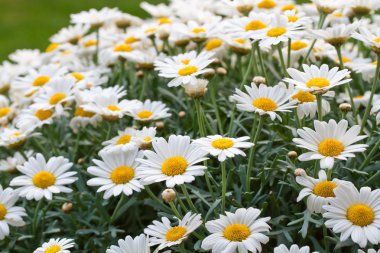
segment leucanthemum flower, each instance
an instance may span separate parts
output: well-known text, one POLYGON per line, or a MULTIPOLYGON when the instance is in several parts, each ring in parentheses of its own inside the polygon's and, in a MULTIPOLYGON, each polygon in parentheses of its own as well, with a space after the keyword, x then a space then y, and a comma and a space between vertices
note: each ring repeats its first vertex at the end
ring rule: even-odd
POLYGON ((134 142, 138 145, 140 149, 147 149, 151 148, 152 144, 152 141, 154 141, 156 137, 156 128, 154 127, 142 127, 144 128, 140 130, 136 130, 134 138, 134 142))
POLYGON ((78 13, 70 15, 71 23, 78 24, 87 24, 91 26, 92 27, 100 27, 104 25, 107 22, 111 20, 121 12, 116 8, 110 8, 106 7, 99 10, 95 9, 91 9, 87 11, 82 11, 78 13))
MULTIPOLYGON (((309 253, 310 251, 310 250, 309 246, 305 246, 300 248, 298 245, 294 244, 288 249, 283 243, 275 248, 274 249, 274 253, 309 253)), ((315 252, 313 253, 317 253, 319 252, 315 252)))
POLYGON ((320 168, 327 168, 331 169, 334 165, 334 159, 347 160, 348 158, 355 157, 354 153, 365 151, 368 145, 364 144, 353 144, 367 137, 366 135, 360 135, 360 126, 356 125, 348 129, 348 123, 345 119, 338 122, 332 119, 327 122, 329 123, 315 120, 314 125, 315 130, 306 127, 296 130, 300 137, 292 140, 297 144, 298 147, 304 148, 310 151, 299 156, 298 159, 301 161, 320 160, 320 168))
POLYGON ((118 240, 118 242, 117 246, 113 245, 108 249, 107 249, 106 253, 150 253, 150 248, 148 244, 148 238, 144 235, 146 234, 142 234, 133 238, 131 236, 127 236, 123 239, 118 240))
POLYGON ((341 0, 332 1, 328 0, 313 0, 313 2, 316 6, 319 12, 326 13, 324 14, 329 14, 333 12, 338 9, 342 8, 345 4, 345 2, 341 0))
POLYGON ((366 15, 380 8, 380 1, 378 0, 351 0, 349 4, 350 8, 351 8, 352 12, 359 16, 366 15))
POLYGON ((150 236, 150 240, 149 245, 159 245, 154 252, 155 253, 165 248, 180 244, 189 237, 191 233, 195 231, 202 223, 201 214, 193 214, 189 212, 180 220, 178 220, 178 225, 172 226, 170 220, 164 216, 161 220, 161 222, 157 221, 153 221, 153 225, 149 225, 145 230, 144 228, 144 233, 150 236))
POLYGON ((90 186, 100 186, 97 192, 105 191, 103 198, 107 199, 113 196, 117 196, 121 194, 124 194, 128 196, 133 194, 133 192, 140 192, 143 187, 137 177, 138 175, 137 168, 139 164, 136 159, 144 157, 142 151, 139 152, 136 146, 136 148, 125 151, 121 150, 110 152, 101 152, 99 155, 102 160, 92 159, 96 166, 89 167, 87 172, 96 177, 88 180, 87 184, 90 186))
POLYGON ((27 162, 17 167, 20 172, 24 174, 13 179, 10 183, 11 186, 19 186, 17 191, 21 197, 25 197, 28 201, 34 199, 38 201, 44 197, 48 200, 52 200, 52 195, 62 192, 69 193, 73 190, 65 186, 71 184, 77 180, 75 171, 68 171, 74 164, 69 162, 69 160, 61 156, 59 157, 51 157, 47 162, 42 154, 38 153, 35 157, 31 157, 27 162))
POLYGON ((376 75, 377 61, 370 62, 372 61, 368 59, 368 61, 367 62, 355 63, 348 63, 347 66, 353 70, 355 72, 361 74, 362 79, 368 82, 372 80, 375 76, 376 75))
POLYGON ((74 243, 73 239, 59 238, 57 239, 51 239, 47 242, 43 243, 43 245, 35 250, 33 253, 70 253, 70 251, 69 249, 74 247, 75 243, 74 243))
POLYGON ((42 56, 41 52, 37 49, 19 49, 9 55, 9 59, 14 62, 21 65, 29 67, 36 68, 40 67, 42 63, 42 56))
POLYGON ((102 121, 102 117, 99 115, 95 113, 84 110, 81 106, 77 106, 74 112, 74 116, 70 121, 70 128, 72 129, 74 133, 78 133, 80 128, 84 128, 88 125, 91 125, 95 127, 99 124, 98 123, 102 121))
POLYGON ((55 111, 52 109, 39 109, 31 107, 30 108, 22 110, 20 114, 18 115, 14 121, 17 128, 21 129, 22 130, 26 130, 31 128, 34 129, 42 127, 44 125, 49 125, 53 123, 53 119, 55 115, 55 111))
MULTIPOLYGON (((302 119, 306 117, 314 118, 318 110, 317 101, 317 99, 315 95, 314 95, 310 92, 299 90, 300 91, 295 91, 294 95, 291 98, 296 101, 297 101, 298 105, 297 106, 297 114, 300 119, 302 119)), ((322 114, 324 115, 331 111, 330 104, 327 100, 323 99, 322 100, 322 114)), ((324 97, 332 97, 336 94, 335 93, 331 91, 329 91, 322 95, 324 97)))
POLYGON ((380 253, 380 250, 377 250, 377 251, 374 249, 368 249, 368 251, 365 251, 360 249, 359 248, 358 253, 380 253))
POLYGON ((324 64, 319 68, 314 65, 309 66, 304 64, 303 67, 304 73, 298 70, 293 68, 288 68, 287 72, 291 78, 285 78, 284 81, 295 85, 296 88, 301 90, 313 92, 322 90, 323 91, 328 90, 334 87, 345 84, 352 80, 346 77, 351 73, 347 69, 341 70, 337 67, 330 69, 328 65, 324 64))
POLYGON ((236 155, 247 156, 241 149, 249 148, 253 146, 253 143, 246 141, 251 138, 247 136, 235 138, 224 137, 220 135, 215 135, 199 139, 194 141, 194 143, 198 144, 201 148, 209 153, 213 156, 217 156, 219 161, 222 162, 228 158, 232 158, 236 155))
POLYGON ((334 191, 336 197, 330 201, 328 205, 323 206, 326 212, 322 215, 326 219, 325 225, 333 230, 334 233, 340 233, 340 240, 344 241, 351 237, 352 241, 358 244, 362 248, 366 247, 369 242, 374 245, 379 244, 380 240, 380 191, 379 189, 371 191, 370 187, 363 187, 358 190, 354 185, 349 185, 346 187, 336 188, 334 191))
POLYGON ((284 85, 280 84, 272 87, 262 84, 258 88, 255 84, 251 84, 251 87, 245 86, 247 93, 244 93, 243 91, 236 89, 234 95, 230 97, 233 101, 237 102, 237 108, 242 111, 253 112, 257 113, 262 116, 268 114, 272 120, 279 119, 281 122, 281 117, 276 113, 281 112, 290 112, 290 109, 295 107, 296 101, 289 101, 293 93, 292 91, 287 89, 284 85))
POLYGON ((33 129, 32 130, 33 126, 32 126, 28 129, 7 128, 3 128, 0 132, 0 146, 3 146, 12 149, 17 149, 24 145, 28 138, 35 135, 31 133, 33 129))
POLYGON ((135 141, 136 130, 131 127, 129 127, 122 131, 118 131, 118 135, 109 140, 105 141, 102 143, 105 147, 100 151, 102 152, 115 151, 122 149, 120 150, 126 151, 130 149, 132 149, 137 145, 135 141))
POLYGON ((129 116, 133 117, 134 120, 145 123, 157 120, 166 118, 172 116, 169 112, 168 114, 169 108, 167 108, 165 104, 159 101, 152 101, 148 99, 149 100, 146 100, 142 103, 138 103, 135 108, 131 109, 128 113, 129 116))
POLYGON ((57 34, 53 35, 50 39, 51 42, 60 44, 69 42, 67 43, 75 44, 89 31, 90 27, 89 25, 85 24, 78 24, 76 25, 70 26, 66 28, 62 28, 57 34))
POLYGON ((264 234, 268 232, 270 228, 267 223, 270 219, 270 217, 258 218, 261 212, 259 209, 249 207, 251 208, 238 208, 235 213, 226 212, 226 215, 221 215, 219 219, 210 221, 208 221, 205 225, 207 229, 211 234, 204 239, 201 246, 203 250, 212 250, 212 252, 234 253, 235 252, 241 253, 254 252, 261 252, 262 248, 261 244, 265 244, 269 241, 269 237, 264 234))
POLYGON ((0 240, 2 240, 9 235, 9 226, 18 227, 24 226, 25 224, 22 217, 27 215, 25 209, 22 207, 14 206, 18 199, 18 195, 13 189, 9 188, 4 189, 0 184, 0 240))
POLYGON ((142 164, 139 168, 139 174, 144 184, 150 184, 165 181, 167 187, 173 187, 176 185, 181 185, 185 183, 189 183, 195 180, 195 176, 200 176, 204 175, 206 167, 202 165, 195 165, 208 159, 206 156, 207 152, 199 148, 197 144, 190 143, 190 137, 186 136, 182 136, 170 135, 168 142, 163 138, 158 138, 152 142, 153 148, 154 151, 146 150, 144 151, 145 159, 137 159, 142 164))
MULTIPOLYGON (((23 155, 19 152, 15 152, 13 156, 10 156, 5 159, 1 160, 0 161, 0 171, 5 171, 12 172, 16 171, 17 167, 17 166, 21 165, 26 162, 26 161, 23 155)), ((28 157, 32 156, 33 153, 34 152, 30 150, 25 152, 26 157, 28 157)))
POLYGON ((373 32, 368 29, 368 28, 362 26, 358 28, 358 32, 353 33, 352 36, 354 38, 360 41, 361 41, 373 51, 378 54, 380 53, 380 29, 377 29, 373 32))
POLYGON ((333 27, 329 27, 324 29, 316 30, 311 30, 311 33, 317 38, 322 39, 328 43, 335 47, 343 45, 359 27, 362 23, 358 21, 347 25, 346 24, 334 25, 333 27))

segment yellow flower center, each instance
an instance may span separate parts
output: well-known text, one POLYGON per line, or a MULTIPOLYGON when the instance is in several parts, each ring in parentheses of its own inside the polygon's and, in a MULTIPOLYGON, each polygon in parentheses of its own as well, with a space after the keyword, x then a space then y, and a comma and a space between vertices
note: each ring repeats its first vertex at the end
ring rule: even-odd
POLYGON ((82 107, 77 107, 75 111, 74 115, 78 117, 86 117, 90 118, 94 116, 95 114, 95 113, 84 110, 82 107))
POLYGON ((159 25, 168 24, 172 24, 172 22, 169 18, 163 17, 164 18, 159 18, 159 25))
POLYGON ((251 234, 249 227, 244 224, 240 224, 236 223, 237 224, 232 224, 226 227, 224 230, 223 234, 226 239, 230 241, 240 242, 248 238, 251 234))
POLYGON ((258 8, 268 9, 272 9, 273 8, 277 6, 275 5, 277 5, 275 1, 271 0, 264 0, 262 1, 258 4, 258 8))
POLYGON ((211 145, 215 148, 218 149, 222 149, 222 150, 230 148, 234 145, 234 143, 231 139, 225 138, 220 138, 222 139, 217 139, 213 141, 212 141, 211 145))
POLYGON ((291 43, 291 50, 296 51, 306 48, 309 45, 305 42, 301 41, 295 41, 291 43))
POLYGON ((287 10, 292 10, 296 8, 296 6, 292 4, 286 4, 288 5, 284 5, 281 9, 282 12, 289 11, 287 10))
POLYGON ((45 50, 46 53, 54 51, 55 49, 59 47, 59 44, 55 43, 50 43, 52 44, 49 44, 47 48, 45 50))
POLYGON ((187 230, 185 227, 179 226, 175 226, 177 227, 173 227, 167 231, 166 236, 165 236, 167 241, 174 242, 180 239, 186 234, 187 230))
POLYGON ((331 181, 321 181, 315 185, 313 189, 313 193, 318 196, 326 198, 329 197, 335 197, 335 194, 333 190, 337 187, 336 183, 335 183, 331 181))
POLYGON ((318 148, 319 153, 323 155, 323 156, 332 157, 340 155, 345 149, 345 147, 341 141, 334 139, 325 139, 319 143, 318 148))
POLYGON ((272 37, 278 37, 286 33, 287 30, 283 27, 275 27, 277 28, 272 28, 267 31, 267 36, 272 37))
POLYGON ((147 142, 149 142, 153 139, 150 137, 145 137, 143 140, 147 142))
POLYGON ((138 113, 137 112, 137 116, 141 119, 145 119, 151 117, 153 114, 153 112, 148 110, 144 110, 142 111, 138 113))
POLYGON ((251 31, 260 30, 266 28, 267 26, 266 24, 259 20, 254 20, 252 21, 247 24, 246 23, 245 30, 247 31, 251 31))
POLYGON ((86 77, 82 74, 77 72, 72 72, 74 73, 71 73, 72 78, 73 77, 78 81, 80 81, 84 79, 86 77))
POLYGON ((141 40, 133 36, 130 36, 128 37, 124 40, 125 45, 126 44, 132 44, 141 40))
POLYGON ((22 133, 20 132, 14 132, 12 135, 17 137, 22 135, 22 133))
POLYGON ((134 169, 131 168, 127 166, 119 166, 113 170, 110 177, 111 181, 115 184, 125 184, 127 183, 134 178, 135 173, 134 169))
MULTIPOLYGON (((351 62, 351 59, 347 57, 344 57, 343 55, 342 59, 343 63, 347 63, 351 62)), ((339 61, 339 58, 336 59, 339 61)))
POLYGON ((150 28, 148 29, 147 29, 143 32, 147 34, 149 33, 153 33, 158 29, 156 28, 150 28))
POLYGON ((181 60, 181 62, 182 63, 186 65, 188 65, 190 61, 189 59, 185 59, 181 60))
POLYGON ((131 140, 132 136, 128 134, 126 134, 122 136, 117 140, 116 144, 119 145, 123 145, 129 143, 131 140))
POLYGON ((187 161, 184 157, 178 156, 174 156, 172 157, 167 159, 163 162, 161 170, 162 170, 162 173, 168 176, 182 175, 186 170, 188 165, 187 161))
POLYGON ((5 206, 5 205, 0 203, 0 221, 5 219, 6 213, 7 215, 7 210, 5 206))
POLYGON ((133 51, 133 48, 128 44, 120 44, 114 47, 114 52, 129 52, 133 51))
POLYGON ((206 30, 203 28, 197 27, 199 28, 194 28, 192 31, 192 33, 198 34, 202 33, 206 33, 206 30))
POLYGON ((378 38, 373 39, 374 42, 380 43, 380 37, 376 37, 378 38))
POLYGON ((212 39, 210 40, 206 43, 205 48, 208 51, 210 51, 214 49, 218 48, 223 44, 222 40, 218 39, 212 39))
POLYGON ((310 102, 314 102, 316 99, 315 95, 314 95, 309 92, 299 91, 298 93, 292 96, 293 99, 297 99, 300 103, 310 102))
POLYGON ((7 107, 3 107, 5 108, 0 108, 0 117, 2 117, 6 116, 11 112, 11 108, 7 107))
POLYGON ((238 39, 234 39, 233 41, 240 44, 245 44, 246 42, 246 40, 239 38, 238 39))
POLYGON ((53 111, 51 110, 46 110, 40 109, 35 112, 35 116, 41 121, 43 121, 49 118, 53 115, 53 111))
POLYGON ((344 16, 342 13, 336 12, 338 13, 335 13, 331 14, 335 17, 336 17, 340 18, 344 16))
POLYGON ((195 66, 187 66, 183 68, 178 71, 178 74, 182 76, 187 76, 197 72, 198 70, 199 69, 195 66))
POLYGON ((89 47, 94 46, 98 43, 97 42, 96 40, 88 40, 84 43, 84 47, 89 47))
POLYGON ((108 110, 113 111, 120 111, 121 110, 118 106, 114 105, 110 105, 106 107, 108 110))
POLYGON ((35 86, 40 86, 38 87, 45 85, 50 79, 50 77, 48 76, 42 75, 38 77, 34 80, 32 85, 35 86))
POLYGON ((274 111, 276 110, 278 106, 277 107, 276 101, 275 103, 272 99, 266 98, 259 98, 254 101, 253 101, 252 105, 257 108, 266 111, 274 111))
POLYGON ((321 78, 315 77, 317 78, 311 78, 306 84, 307 87, 310 88, 314 87, 323 88, 329 86, 330 84, 329 80, 328 80, 325 78, 321 78))
POLYGON ((37 173, 36 173, 33 178, 32 181, 35 186, 42 189, 45 189, 52 185, 54 185, 56 178, 51 172, 45 171, 41 171, 37 173))
POLYGON ((354 96, 353 99, 356 100, 362 99, 364 96, 360 95, 358 96, 354 96))
POLYGON ((56 253, 60 251, 61 251, 61 247, 58 245, 53 245, 51 246, 44 251, 44 253, 56 253))
POLYGON ((288 16, 288 22, 292 23, 298 21, 299 18, 297 16, 293 15, 292 16, 288 16))
POLYGON ((347 210, 346 216, 348 220, 349 220, 355 225, 363 227, 372 224, 375 218, 375 214, 372 208, 365 204, 355 204, 350 207, 347 210))
POLYGON ((55 105, 61 101, 66 98, 66 94, 62 93, 58 93, 54 94, 50 99, 49 102, 51 105, 55 105))

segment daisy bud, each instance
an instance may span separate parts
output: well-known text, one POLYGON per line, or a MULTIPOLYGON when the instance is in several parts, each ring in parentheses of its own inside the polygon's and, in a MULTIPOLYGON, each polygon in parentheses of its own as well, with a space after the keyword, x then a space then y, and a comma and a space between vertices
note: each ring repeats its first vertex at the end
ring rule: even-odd
POLYGON ((298 168, 294 171, 294 175, 298 177, 299 176, 303 176, 307 175, 304 169, 300 168, 298 168))
POLYGON ((158 36, 160 40, 166 40, 168 39, 170 34, 169 31, 168 31, 165 29, 159 29, 158 32, 158 36))
POLYGON ((193 98, 199 98, 203 97, 207 90, 208 80, 202 79, 197 79, 196 83, 194 84, 188 83, 190 84, 183 85, 183 86, 185 90, 186 94, 193 98))
POLYGON ((298 155, 296 151, 289 151, 287 155, 290 159, 294 159, 297 158, 298 155))
POLYGON ((161 194, 163 200, 167 203, 173 202, 176 198, 176 192, 172 189, 166 189, 162 192, 162 196, 161 194))
POLYGON ((73 209, 73 204, 69 202, 67 202, 63 204, 61 209, 63 209, 61 210, 65 213, 70 213, 73 209))
POLYGON ((180 111, 178 114, 178 115, 180 118, 184 118, 186 116, 186 112, 184 111, 180 111))
POLYGON ((155 123, 155 126, 159 129, 163 129, 165 127, 165 123, 161 121, 159 121, 155 123))
POLYGON ((339 109, 343 112, 347 112, 351 111, 352 107, 351 104, 347 103, 343 103, 339 105, 339 109))
POLYGON ((136 77, 138 78, 142 78, 144 75, 144 71, 140 70, 136 72, 136 77))
POLYGON ((236 6, 236 8, 241 14, 245 15, 249 13, 253 9, 253 5, 249 4, 244 4, 236 6))
POLYGON ((131 25, 131 21, 126 19, 119 19, 121 20, 117 20, 115 23, 118 28, 123 29, 124 29, 130 26, 131 25))
POLYGON ((191 41, 184 39, 182 40, 178 40, 174 42, 175 45, 179 47, 186 47, 189 43, 191 41))
POLYGON ((79 158, 77 162, 77 164, 81 165, 84 164, 85 160, 84 158, 79 158))
POLYGON ((204 78, 210 79, 215 76, 215 70, 210 68, 209 69, 205 69, 206 72, 203 74, 204 78))
POLYGON ((266 84, 266 81, 265 77, 261 76, 255 76, 252 80, 252 82, 256 84, 258 86, 261 84, 266 84))
POLYGON ((226 69, 222 67, 218 67, 216 70, 216 73, 219 75, 223 76, 227 75, 227 70, 226 69))
POLYGON ((362 5, 363 6, 356 6, 352 8, 353 13, 357 16, 361 17, 367 15, 371 12, 371 8, 370 8, 366 6, 362 5))

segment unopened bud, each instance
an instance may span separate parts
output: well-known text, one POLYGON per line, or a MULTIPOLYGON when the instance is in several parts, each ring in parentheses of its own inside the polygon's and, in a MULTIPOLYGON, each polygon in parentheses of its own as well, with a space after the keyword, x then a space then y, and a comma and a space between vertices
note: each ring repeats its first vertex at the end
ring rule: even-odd
POLYGON ((207 90, 208 80, 202 79, 197 79, 196 83, 189 83, 183 86, 185 90, 186 94, 193 98, 199 98, 203 97, 207 90))
POLYGON ((167 203, 173 202, 176 198, 176 192, 172 189, 165 189, 162 193, 162 199, 167 203))
POLYGON ((261 76, 255 76, 252 80, 252 82, 256 84, 256 85, 265 84, 266 82, 266 81, 265 77, 261 76))
POLYGON ((297 158, 298 155, 296 151, 289 151, 288 154, 287 154, 290 159, 294 159, 297 158))
POLYGON ((155 126, 159 129, 163 129, 165 127, 165 123, 161 121, 159 121, 155 123, 155 126))
POLYGON ((240 4, 242 5, 238 5, 236 8, 239 12, 245 15, 252 11, 253 7, 253 5, 251 4, 240 4))
POLYGON ((305 170, 301 168, 297 168, 294 172, 294 175, 297 176, 302 176, 306 175, 306 174, 305 170))
POLYGON ((138 78, 142 78, 144 75, 144 71, 140 70, 136 72, 136 77, 138 78))
POLYGON ((351 111, 352 107, 351 104, 347 103, 343 103, 339 105, 339 109, 343 112, 347 112, 351 111))
POLYGON ((204 78, 209 79, 210 79, 215 76, 215 70, 211 68, 209 68, 205 70, 204 75, 203 73, 204 78))
POLYGON ((178 115, 180 118, 184 118, 186 116, 186 112, 184 111, 180 111, 178 114, 178 115))
POLYGON ((160 40, 166 40, 168 39, 170 34, 169 31, 168 31, 165 29, 159 29, 158 32, 158 36, 160 40))
POLYGON ((223 76, 227 75, 227 70, 226 69, 222 67, 218 67, 216 70, 216 72, 218 75, 222 75, 223 76))
POLYGON ((84 164, 85 160, 84 158, 79 158, 77 162, 77 164, 81 165, 84 164))
POLYGON ((65 213, 69 213, 71 212, 73 208, 73 204, 69 202, 67 202, 63 204, 61 209, 63 209, 61 210, 65 213))

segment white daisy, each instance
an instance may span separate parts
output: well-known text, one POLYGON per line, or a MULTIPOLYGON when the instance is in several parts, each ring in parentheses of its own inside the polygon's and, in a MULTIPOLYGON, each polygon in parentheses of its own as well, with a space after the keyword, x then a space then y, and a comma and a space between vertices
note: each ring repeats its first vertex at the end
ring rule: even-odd
POLYGON ((127 127, 126 129, 122 131, 118 131, 118 135, 109 140, 105 141, 102 143, 105 147, 100 151, 102 152, 114 151, 121 150, 126 151, 130 149, 134 149, 137 145, 135 139, 136 131, 135 129, 131 127, 127 127))
POLYGON ((359 248, 358 253, 380 253, 380 250, 377 250, 377 251, 374 249, 368 249, 368 251, 364 251, 360 249, 359 248))
POLYGON ((378 99, 374 101, 371 109, 371 114, 376 114, 376 120, 377 124, 380 124, 380 99, 378 99))
POLYGON ((30 128, 28 129, 7 128, 2 128, 0 131, 0 146, 3 146, 12 149, 17 149, 24 145, 28 138, 32 136, 31 131, 34 130, 30 128))
POLYGON ((201 214, 193 214, 189 212, 181 219, 183 220, 178 220, 178 225, 172 226, 170 220, 164 216, 161 220, 161 222, 157 221, 153 221, 153 225, 149 225, 145 230, 144 228, 144 233, 150 236, 150 240, 149 245, 159 245, 154 252, 155 253, 162 249, 176 245, 181 244, 184 240, 188 238, 190 234, 196 230, 202 223, 201 214))
POLYGON ((77 25, 66 27, 68 28, 62 28, 57 34, 53 35, 50 39, 51 42, 60 44, 69 42, 70 43, 75 44, 89 31, 90 27, 89 25, 85 24, 86 25, 78 24, 77 25))
MULTIPOLYGON (((0 161, 0 171, 7 171, 12 172, 16 171, 17 167, 17 166, 21 165, 26 162, 26 161, 23 155, 19 152, 15 152, 13 156, 10 156, 5 159, 1 160, 0 161)), ((29 150, 25 152, 26 157, 28 157, 32 156, 33 152, 32 150, 29 150)))
POLYGON ((78 133, 78 132, 80 128, 84 128, 88 125, 91 125, 95 127, 99 124, 98 123, 102 121, 102 117, 99 115, 95 113, 84 110, 81 106, 79 106, 75 108, 74 116, 70 121, 70 127, 73 131, 74 133, 78 133))
POLYGON ((70 253, 71 251, 69 249, 74 247, 75 243, 74 243, 73 239, 59 238, 57 239, 51 239, 47 242, 43 243, 43 245, 35 250, 33 253, 70 253))
POLYGON ((152 101, 148 99, 149 100, 146 100, 142 103, 138 103, 138 105, 129 112, 128 111, 128 115, 132 117, 136 120, 145 123, 169 117, 172 115, 169 112, 168 114, 169 108, 167 108, 165 104, 159 101, 152 101))
POLYGON ((120 13, 120 11, 116 8, 111 8, 105 7, 99 10, 95 9, 91 9, 87 11, 82 11, 78 13, 70 15, 71 21, 71 23, 78 24, 87 24, 93 27, 98 27, 102 26, 107 22, 113 19, 116 15, 120 13))
MULTIPOLYGON (((283 243, 275 248, 274 249, 274 253, 309 253, 310 251, 310 250, 309 246, 305 246, 300 248, 298 245, 294 244, 288 249, 283 243)), ((317 253, 319 252, 315 252, 313 253, 317 253)))
POLYGON ((349 4, 350 7, 355 14, 360 15, 366 15, 380 8, 380 1, 378 0, 351 0, 349 4))
POLYGON ((322 206, 326 212, 322 215, 326 219, 325 225, 333 230, 334 233, 340 233, 340 240, 344 241, 351 237, 352 241, 358 244, 362 248, 366 247, 367 243, 369 242, 374 245, 379 244, 380 240, 380 193, 379 189, 371 191, 370 187, 362 187, 359 192, 353 185, 349 185, 346 187, 336 188, 334 191, 336 197, 330 201, 329 205, 322 206))
MULTIPOLYGON (((302 119, 306 117, 314 118, 318 110, 317 101, 317 99, 315 95, 314 95, 310 92, 300 90, 295 92, 295 93, 292 97, 293 100, 297 101, 298 104, 297 109, 297 114, 300 119, 302 119)), ((330 104, 327 100, 323 99, 322 100, 322 114, 324 115, 330 112, 330 104)), ((335 93, 333 92, 328 92, 324 94, 321 96, 327 97, 331 97, 335 95, 335 93)))
POLYGON ((270 227, 267 223, 270 219, 270 217, 258 218, 261 212, 259 209, 249 207, 251 208, 238 208, 235 213, 226 212, 226 215, 221 215, 219 219, 207 222, 205 225, 207 229, 211 234, 202 241, 202 249, 207 250, 212 250, 212 252, 228 253, 232 253, 236 252, 241 253, 254 252, 261 252, 262 248, 261 244, 265 244, 269 241, 269 237, 263 234, 269 232, 270 227))
POLYGON ((155 127, 151 127, 147 128, 148 127, 143 127, 143 129, 135 131, 134 142, 138 145, 140 149, 147 149, 151 148, 152 144, 152 143, 156 138, 156 129, 155 127))
POLYGON ((354 63, 348 63, 347 66, 353 70, 355 72, 361 74, 361 76, 365 81, 370 82, 375 76, 376 75, 377 61, 375 61, 371 62, 370 59, 368 62, 354 63))
POLYGON ((235 138, 224 137, 220 135, 215 135, 199 139, 194 141, 194 143, 198 144, 201 148, 209 153, 213 156, 217 156, 219 161, 223 162, 228 158, 232 158, 236 155, 247 156, 241 149, 245 148, 249 148, 253 146, 253 143, 246 141, 251 138, 247 136, 235 138))
POLYGON ((354 38, 361 41, 367 46, 371 49, 376 53, 380 53, 380 29, 377 29, 373 32, 368 29, 368 28, 362 26, 358 28, 358 32, 353 33, 352 36, 354 38))
POLYGON ((242 111, 252 112, 256 112, 260 115, 268 114, 272 120, 278 118, 281 122, 281 117, 276 113, 281 112, 290 112, 290 109, 295 107, 296 101, 289 101, 293 93, 290 89, 288 90, 283 84, 276 85, 272 87, 262 84, 258 87, 252 83, 250 87, 245 85, 246 93, 238 89, 235 90, 235 94, 230 98, 237 103, 237 108, 242 111))
POLYGON ((145 184, 150 184, 158 182, 165 181, 167 187, 173 187, 176 185, 181 185, 185 183, 189 183, 195 180, 195 176, 200 176, 204 175, 206 167, 202 165, 196 165, 196 164, 208 159, 206 156, 207 152, 198 148, 198 144, 190 143, 190 137, 186 136, 182 136, 170 135, 168 142, 163 138, 158 138, 152 142, 154 151, 146 150, 144 151, 145 159, 137 159, 142 164, 139 168, 139 175, 145 184))
POLYGON ((67 171, 74 165, 69 160, 61 156, 59 157, 51 157, 47 162, 42 154, 37 154, 36 157, 32 157, 22 165, 18 166, 17 169, 24 174, 13 179, 10 183, 11 186, 20 186, 17 190, 20 196, 29 200, 34 199, 38 201, 44 197, 48 200, 52 200, 52 195, 62 192, 67 193, 73 192, 72 190, 64 185, 71 184, 77 180, 75 171, 67 171))
POLYGON ((326 0, 313 0, 313 2, 316 6, 319 12, 326 13, 324 14, 329 14, 333 12, 337 9, 338 9, 342 8, 345 4, 345 1, 339 0, 334 1, 326 0))
POLYGON ((362 23, 357 21, 357 22, 352 23, 347 25, 346 24, 334 25, 333 27, 329 27, 324 29, 316 30, 311 30, 311 33, 317 38, 322 39, 328 43, 336 47, 339 46, 343 45, 359 27, 362 23))
POLYGON ((338 122, 332 119, 328 122, 329 123, 315 120, 314 125, 315 130, 305 127, 302 129, 298 129, 297 132, 301 138, 294 138, 293 140, 297 145, 297 146, 312 151, 302 154, 297 158, 301 161, 320 160, 320 164, 321 168, 327 168, 331 169, 334 165, 334 159, 345 160, 355 156, 353 153, 365 151, 368 145, 362 144, 353 144, 367 137, 366 135, 359 135, 360 131, 360 126, 356 125, 347 130, 348 126, 348 122, 345 119, 338 122))
POLYGON ((32 129, 39 128, 43 126, 44 125, 49 125, 53 123, 53 119, 55 115, 55 111, 52 109, 39 109, 31 107, 30 108, 22 110, 20 114, 16 117, 15 122, 16 127, 22 130, 30 129, 32 126, 32 129))
POLYGON ((8 56, 10 60, 18 64, 33 68, 36 68, 40 66, 42 62, 41 53, 38 49, 19 49, 12 53, 8 56))
POLYGON ((127 238, 118 240, 118 242, 117 246, 114 245, 107 249, 106 253, 150 253, 150 248, 148 244, 148 238, 144 235, 146 234, 142 234, 133 238, 131 236, 127 236, 125 237, 127 238))

